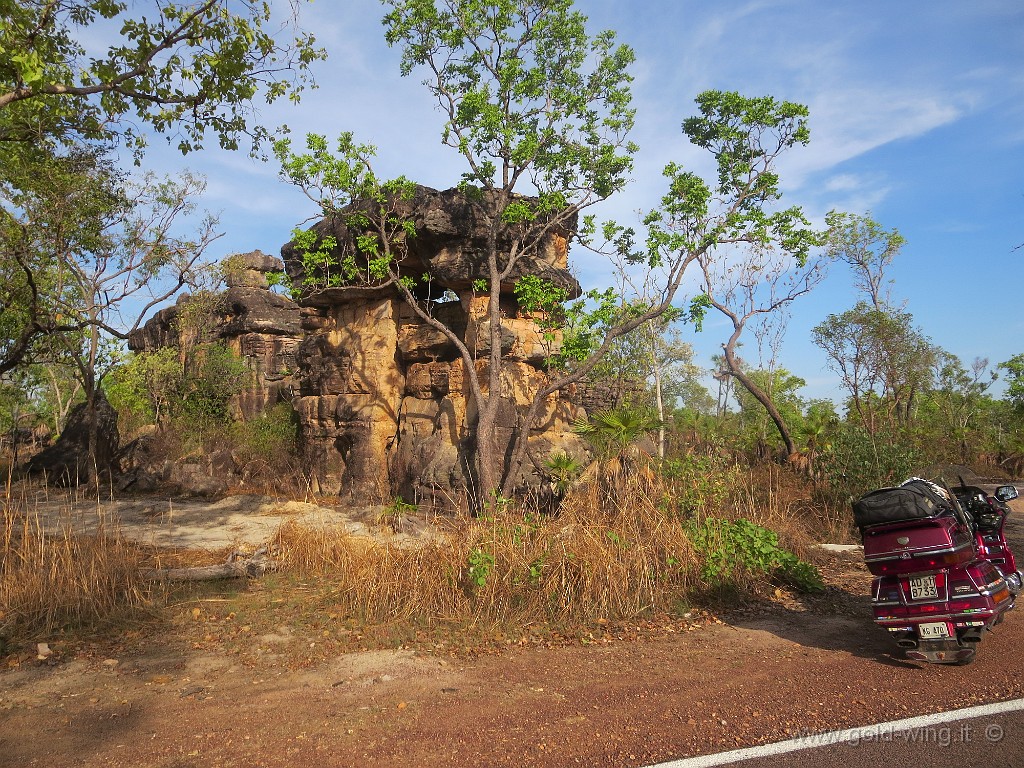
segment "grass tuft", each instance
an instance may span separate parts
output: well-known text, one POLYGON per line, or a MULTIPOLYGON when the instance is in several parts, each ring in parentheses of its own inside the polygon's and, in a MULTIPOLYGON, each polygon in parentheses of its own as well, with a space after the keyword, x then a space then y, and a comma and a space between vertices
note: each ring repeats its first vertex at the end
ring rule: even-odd
POLYGON ((149 603, 149 587, 141 577, 140 566, 143 556, 138 547, 122 538, 116 527, 101 520, 95 532, 87 535, 72 533, 68 525, 53 533, 45 532, 38 516, 25 511, 25 507, 9 498, 4 502, 0 543, 0 642, 15 644, 73 627, 94 626, 135 612, 149 603))

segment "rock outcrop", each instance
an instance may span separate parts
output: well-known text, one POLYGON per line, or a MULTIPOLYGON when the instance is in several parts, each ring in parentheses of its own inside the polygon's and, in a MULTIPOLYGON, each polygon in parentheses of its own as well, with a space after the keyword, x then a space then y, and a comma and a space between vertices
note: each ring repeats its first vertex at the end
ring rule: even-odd
POLYGON ((129 337, 129 347, 135 351, 146 351, 168 346, 180 346, 183 341, 182 334, 189 334, 192 341, 221 341, 243 359, 253 373, 252 384, 235 398, 235 410, 241 418, 248 419, 278 402, 291 400, 296 383, 297 356, 303 336, 302 310, 294 301, 268 289, 267 273, 282 272, 285 266, 281 260, 258 251, 229 257, 226 272, 227 290, 203 308, 202 317, 185 324, 179 322, 194 298, 184 294, 176 304, 157 312, 153 318, 129 337))
POLYGON ((117 470, 115 456, 119 447, 119 433, 117 423, 117 414, 106 398, 101 389, 95 393, 95 466, 89 452, 89 417, 86 403, 80 403, 72 408, 63 431, 57 441, 31 458, 24 467, 28 474, 45 476, 47 481, 62 486, 76 486, 92 477, 94 469, 103 475, 117 470))
MULTIPOLYGON (((423 320, 393 287, 358 282, 305 292, 301 302, 318 319, 306 321, 307 334, 298 353, 300 382, 297 402, 306 461, 320 490, 385 501, 397 496, 420 503, 462 507, 470 484, 468 430, 476 408, 469 390, 464 362, 449 337, 423 320)), ((487 298, 474 293, 473 284, 484 276, 487 231, 460 190, 438 191, 419 187, 411 198, 395 203, 395 216, 414 223, 415 237, 409 238, 398 269, 413 279, 423 304, 474 353, 477 372, 485 372, 491 334, 486 316, 487 298)), ((577 297, 580 287, 567 269, 568 231, 554 229, 517 265, 501 288, 503 372, 498 434, 506 446, 536 392, 546 380, 541 365, 557 348, 519 308, 512 289, 522 274, 540 275, 577 297)), ((538 428, 531 433, 531 445, 542 460, 556 449, 579 455, 585 446, 571 431, 571 423, 584 412, 564 397, 551 396, 538 428)), ((349 231, 344 216, 324 219, 311 229, 321 238, 332 237, 340 250, 353 249, 358 232, 349 231)), ((281 249, 289 276, 295 285, 304 284, 304 263, 294 243, 281 249)), ((517 480, 521 490, 541 485, 543 478, 531 467, 517 480)))
MULTIPOLYGON (((365 503, 390 502, 393 498, 448 507, 463 507, 471 484, 469 430, 477 408, 468 387, 466 365, 448 336, 422 319, 394 286, 355 281, 304 292, 298 304, 267 289, 266 274, 285 269, 294 286, 305 286, 304 262, 294 243, 282 247, 283 263, 258 251, 229 259, 229 287, 218 300, 209 334, 228 343, 254 371, 256 384, 238 398, 238 410, 245 419, 280 400, 289 400, 298 415, 304 462, 315 492, 355 497, 365 503)), ((486 372, 491 334, 486 315, 487 299, 474 293, 473 282, 483 277, 487 232, 460 190, 438 191, 419 187, 411 198, 397 202, 396 215, 414 223, 416 236, 408 239, 399 267, 402 274, 414 278, 418 299, 474 353, 477 373, 486 372)), ((553 229, 521 262, 501 287, 503 372, 498 436, 506 445, 538 389, 546 380, 542 362, 557 349, 557 339, 545 338, 534 321, 520 311, 512 289, 521 274, 540 275, 577 297, 580 287, 567 269, 568 231, 553 229)), ((529 441, 541 461, 557 449, 579 456, 587 450, 570 426, 585 411, 564 396, 551 396, 529 441)), ((160 312, 129 341, 136 351, 180 343, 177 319, 186 300, 160 312)), ((322 238, 333 237, 338 249, 354 249, 358 233, 348 229, 342 216, 322 220, 311 229, 322 238)), ((517 480, 520 491, 541 486, 545 479, 530 465, 517 480)))

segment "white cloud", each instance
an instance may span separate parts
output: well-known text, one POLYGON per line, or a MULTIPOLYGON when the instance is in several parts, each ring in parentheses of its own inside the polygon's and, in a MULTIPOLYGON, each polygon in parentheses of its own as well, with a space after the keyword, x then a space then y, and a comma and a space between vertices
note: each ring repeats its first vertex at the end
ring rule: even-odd
POLYGON ((938 94, 921 94, 912 89, 893 89, 857 88, 821 93, 809 102, 812 138, 809 145, 786 156, 780 164, 785 169, 788 186, 800 187, 809 175, 830 169, 891 142, 918 137, 941 126, 954 122, 966 113, 956 99, 938 94))

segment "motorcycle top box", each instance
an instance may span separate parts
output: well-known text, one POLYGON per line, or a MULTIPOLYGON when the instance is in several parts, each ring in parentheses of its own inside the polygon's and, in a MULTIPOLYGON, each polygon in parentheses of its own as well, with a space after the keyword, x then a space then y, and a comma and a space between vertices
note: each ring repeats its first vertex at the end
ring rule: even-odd
POLYGON ((936 517, 871 526, 862 531, 865 563, 874 576, 897 575, 962 565, 974 560, 977 555, 976 540, 970 529, 950 512, 936 517))
POLYGON ((955 501, 940 494, 937 489, 924 481, 913 480, 895 488, 883 488, 865 495, 853 505, 855 521, 861 531, 866 563, 872 574, 878 576, 902 574, 961 565, 977 558, 977 543, 970 521, 955 501))

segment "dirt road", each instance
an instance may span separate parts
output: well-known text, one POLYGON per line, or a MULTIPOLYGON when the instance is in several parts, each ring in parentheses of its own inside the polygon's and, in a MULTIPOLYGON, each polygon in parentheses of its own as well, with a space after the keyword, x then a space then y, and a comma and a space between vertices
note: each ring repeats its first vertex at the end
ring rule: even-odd
MULTIPOLYGON (((443 655, 407 650, 347 654, 297 671, 287 660, 319 639, 284 625, 251 640, 264 653, 244 656, 170 633, 85 650, 54 665, 25 663, 0 673, 0 766, 158 766, 165 768, 229 766, 493 766, 640 765, 781 739, 806 732, 849 727, 1024 695, 1024 669, 1019 652, 1024 636, 1024 616, 1016 612, 983 641, 977 662, 966 668, 908 663, 871 622, 865 590, 870 579, 856 558, 835 555, 826 570, 832 588, 826 596, 802 603, 786 598, 715 619, 646 625, 643 640, 624 640, 631 627, 597 627, 584 644, 512 646, 488 656, 443 655)), ((1017 502, 1012 537, 1024 550, 1024 506, 1017 502)))

